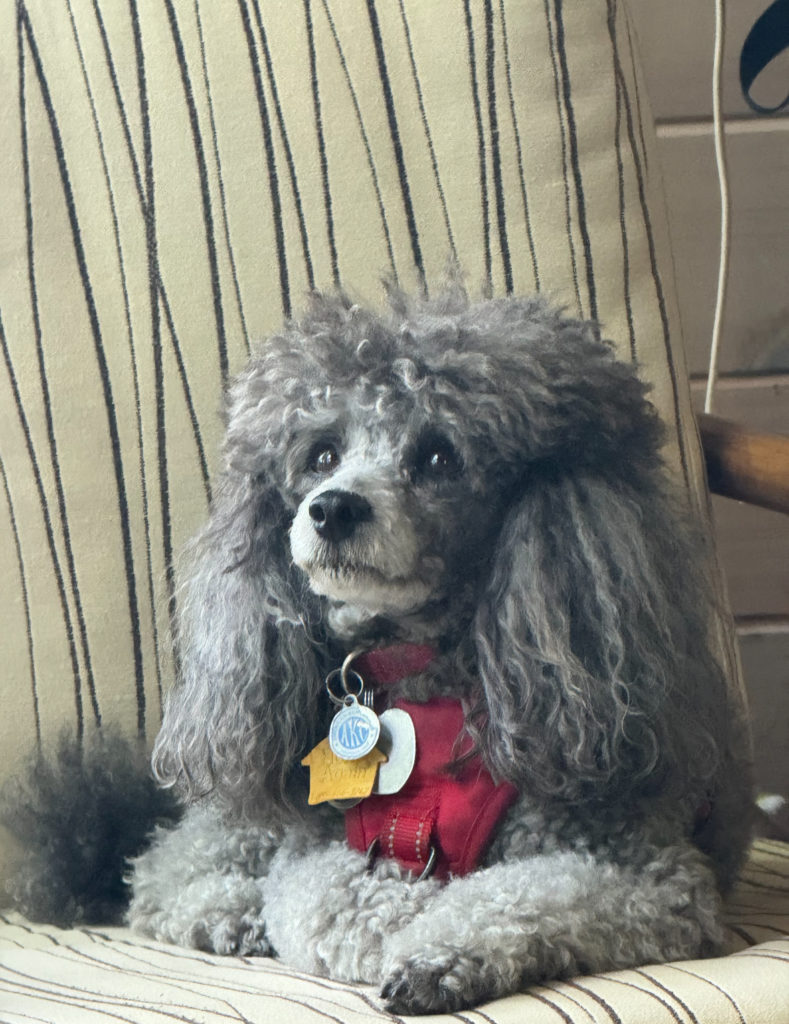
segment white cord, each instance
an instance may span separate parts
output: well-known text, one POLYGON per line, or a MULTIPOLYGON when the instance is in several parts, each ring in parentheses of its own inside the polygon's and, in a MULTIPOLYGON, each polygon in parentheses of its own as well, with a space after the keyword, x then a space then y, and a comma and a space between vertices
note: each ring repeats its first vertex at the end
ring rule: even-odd
POLYGON ((712 88, 714 140, 720 199, 720 237, 719 268, 714 319, 713 325, 704 409, 706 413, 712 412, 714 391, 717 379, 728 275, 730 239, 730 201, 725 148, 725 129, 722 112, 722 69, 725 38, 725 0, 715 0, 715 35, 712 88))

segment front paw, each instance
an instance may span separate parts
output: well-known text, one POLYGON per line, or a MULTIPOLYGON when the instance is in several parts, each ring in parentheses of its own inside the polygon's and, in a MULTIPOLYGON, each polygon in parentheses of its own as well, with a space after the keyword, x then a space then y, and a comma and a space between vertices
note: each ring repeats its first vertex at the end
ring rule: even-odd
POLYGON ((450 947, 432 947, 408 958, 392 967, 380 991, 388 1011, 397 1014, 449 1013, 468 1008, 499 994, 494 974, 481 958, 463 953, 450 947))
POLYGON ((238 918, 224 915, 217 920, 206 922, 197 930, 203 934, 196 935, 193 945, 223 955, 250 956, 260 956, 267 957, 273 955, 272 947, 266 935, 265 925, 257 915, 246 914, 238 918))

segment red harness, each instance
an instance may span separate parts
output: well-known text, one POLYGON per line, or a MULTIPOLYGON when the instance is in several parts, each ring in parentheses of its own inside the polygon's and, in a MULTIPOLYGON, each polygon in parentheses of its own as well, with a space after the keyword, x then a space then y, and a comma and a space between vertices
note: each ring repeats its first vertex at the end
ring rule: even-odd
MULTIPOLYGON (((416 764, 407 782, 397 794, 370 796, 345 813, 348 845, 365 853, 376 840, 379 853, 397 860, 404 869, 421 873, 434 854, 434 873, 441 878, 466 874, 476 868, 499 823, 518 793, 512 784, 496 784, 477 754, 453 771, 447 767, 471 750, 471 738, 463 735, 464 717, 461 701, 440 696, 422 704, 398 700, 391 705, 407 712, 413 720, 416 736, 416 764)), ((355 664, 363 677, 377 683, 390 684, 425 668, 435 655, 431 648, 402 645, 364 654, 355 664)))

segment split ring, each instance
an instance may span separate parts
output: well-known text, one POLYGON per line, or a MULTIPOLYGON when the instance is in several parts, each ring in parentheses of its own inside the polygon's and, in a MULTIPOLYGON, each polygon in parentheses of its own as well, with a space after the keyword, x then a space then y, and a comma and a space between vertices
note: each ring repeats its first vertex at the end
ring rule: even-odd
POLYGON ((339 706, 344 706, 348 697, 360 698, 365 688, 361 674, 346 668, 345 663, 342 668, 333 670, 326 678, 325 685, 328 694, 333 703, 339 706), (336 693, 332 686, 338 676, 343 693, 336 693), (348 686, 350 676, 355 677, 357 687, 354 691, 348 686))

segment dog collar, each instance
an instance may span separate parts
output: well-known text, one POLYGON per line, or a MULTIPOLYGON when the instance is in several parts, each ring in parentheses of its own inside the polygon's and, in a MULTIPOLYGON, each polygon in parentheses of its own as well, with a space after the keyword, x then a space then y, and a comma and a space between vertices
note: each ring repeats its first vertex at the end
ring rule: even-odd
POLYGON ((427 668, 435 658, 437 652, 433 646, 408 643, 401 643, 367 651, 354 660, 353 667, 364 679, 376 684, 385 686, 394 684, 409 676, 417 674, 427 668))

